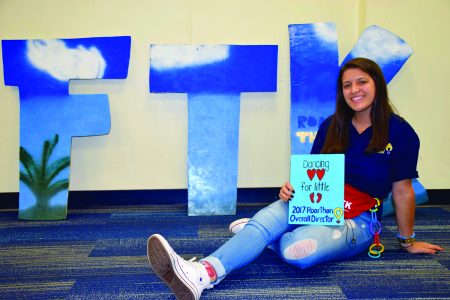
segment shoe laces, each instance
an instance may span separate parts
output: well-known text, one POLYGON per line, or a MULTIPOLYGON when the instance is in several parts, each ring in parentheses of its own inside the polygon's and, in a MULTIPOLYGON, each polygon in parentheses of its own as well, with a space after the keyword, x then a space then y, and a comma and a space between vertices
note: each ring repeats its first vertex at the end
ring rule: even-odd
MULTIPOLYGON (((195 267, 200 273, 205 270, 204 269, 205 267, 199 262, 194 260, 198 259, 195 257, 192 258, 187 261, 191 263, 195 266, 195 267)), ((210 289, 214 287, 212 284, 208 284, 210 285, 203 287, 206 289, 210 289)), ((207 274, 208 278, 210 281, 209 277, 207 274)))

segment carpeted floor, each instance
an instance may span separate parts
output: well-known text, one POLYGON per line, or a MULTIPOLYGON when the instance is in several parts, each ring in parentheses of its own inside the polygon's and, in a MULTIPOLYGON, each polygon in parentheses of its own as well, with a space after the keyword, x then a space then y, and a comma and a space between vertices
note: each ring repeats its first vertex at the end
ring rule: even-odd
MULTIPOLYGON (((152 272, 148 265, 146 254, 146 238, 153 233, 160 233, 166 237, 178 253, 186 258, 196 257, 201 258, 211 253, 232 235, 227 230, 229 223, 237 218, 251 216, 261 207, 253 206, 238 207, 238 216, 187 217, 185 206, 147 206, 130 208, 126 207, 106 209, 69 211, 68 219, 63 221, 42 222, 17 220, 17 211, 0 211, 0 299, 174 299, 170 292, 152 272)), ((382 240, 387 250, 381 259, 372 259, 364 254, 348 261, 325 264, 303 271, 290 266, 283 262, 271 251, 267 250, 253 263, 233 273, 214 289, 204 292, 202 299, 425 299, 450 299, 450 206, 432 207, 423 206, 417 209, 415 230, 419 238, 443 246, 447 251, 433 256, 408 254, 398 248, 395 239, 395 223, 392 215, 384 218, 382 240)))

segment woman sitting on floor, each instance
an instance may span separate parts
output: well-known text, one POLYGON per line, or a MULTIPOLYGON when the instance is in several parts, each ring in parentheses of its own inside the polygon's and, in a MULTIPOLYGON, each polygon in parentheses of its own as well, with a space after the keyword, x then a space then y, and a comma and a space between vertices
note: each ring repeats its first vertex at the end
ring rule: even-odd
MULTIPOLYGON (((414 191, 412 187, 411 179, 419 177, 416 169, 419 149, 419 139, 411 126, 403 119, 394 113, 389 101, 386 83, 381 70, 375 62, 364 58, 357 58, 347 62, 340 70, 338 78, 336 106, 335 113, 321 124, 310 154, 327 153, 344 153, 346 158, 345 163, 345 200, 352 202, 350 210, 345 210, 346 226, 304 225, 288 225, 288 203, 294 192, 292 185, 288 181, 281 187, 279 195, 280 199, 257 213, 238 233, 212 254, 198 262, 186 261, 177 255, 165 239, 161 235, 155 234, 148 239, 148 256, 150 264, 156 274, 171 288, 177 299, 199 299, 203 290, 219 283, 229 273, 248 264, 257 258, 265 248, 269 247, 278 253, 283 260, 302 269, 326 262, 346 259, 367 251, 373 242, 374 237, 369 228, 374 216, 368 211, 379 204, 376 199, 385 199, 392 189, 395 206, 399 244, 406 252, 434 254, 443 250, 440 246, 417 241, 413 230, 415 210, 414 191), (353 234, 350 244, 345 237, 349 226, 353 234)), ((379 249, 374 252, 379 254, 383 250, 379 249)))

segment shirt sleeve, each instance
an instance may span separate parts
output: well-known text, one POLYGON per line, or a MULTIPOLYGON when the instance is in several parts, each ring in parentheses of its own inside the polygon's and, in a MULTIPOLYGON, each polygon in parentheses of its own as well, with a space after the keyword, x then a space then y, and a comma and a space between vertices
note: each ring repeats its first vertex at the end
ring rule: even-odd
MULTIPOLYGON (((391 178, 392 182, 400 181, 406 179, 418 178, 417 164, 420 145, 420 141, 418 136, 414 130, 406 121, 402 120, 398 127, 399 131, 395 133, 395 137, 392 141, 392 149, 390 149, 392 154, 391 169, 391 178)), ((389 149, 386 149, 387 152, 389 149)))

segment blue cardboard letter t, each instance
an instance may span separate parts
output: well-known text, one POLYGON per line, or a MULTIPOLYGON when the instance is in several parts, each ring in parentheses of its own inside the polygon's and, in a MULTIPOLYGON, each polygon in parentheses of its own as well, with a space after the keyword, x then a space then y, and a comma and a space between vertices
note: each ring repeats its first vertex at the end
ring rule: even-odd
POLYGON ((161 93, 188 93, 188 215, 227 215, 236 213, 237 190, 240 92, 276 92, 277 64, 277 46, 243 46, 221 45, 151 45, 150 92, 161 93))

